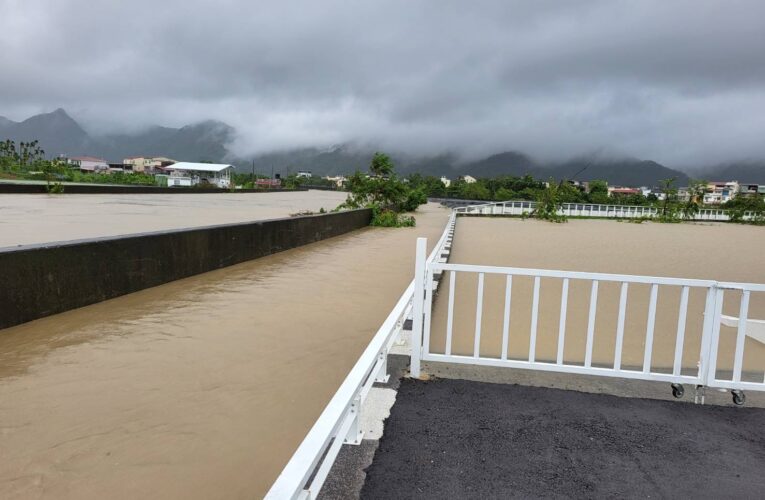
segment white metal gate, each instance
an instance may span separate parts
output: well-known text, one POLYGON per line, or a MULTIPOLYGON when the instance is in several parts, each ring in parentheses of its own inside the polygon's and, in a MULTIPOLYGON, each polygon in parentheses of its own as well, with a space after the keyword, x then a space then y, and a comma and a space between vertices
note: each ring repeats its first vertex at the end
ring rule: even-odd
MULTIPOLYGON (((419 377, 419 360, 517 368, 655 381, 740 390, 765 390, 765 375, 761 371, 756 379, 747 373, 748 381, 742 378, 746 336, 765 344, 765 322, 748 319, 750 295, 754 292, 765 292, 765 284, 727 283, 705 280, 625 275, 456 264, 434 261, 426 263, 424 253, 421 249, 417 256, 416 280, 421 284, 415 290, 414 312, 422 311, 421 315, 414 314, 411 375, 419 377), (595 324, 598 313, 599 284, 606 282, 617 283, 620 289, 613 362, 611 366, 593 365, 593 355, 595 324), (658 370, 651 365, 657 311, 662 295, 659 291, 665 287, 680 287, 680 299, 674 345, 674 361, 670 370, 658 370), (625 319, 632 284, 647 285, 650 289, 642 366, 622 366, 625 319), (452 352, 454 316, 455 285, 460 275, 477 274, 475 323, 472 354, 456 354, 452 352), (565 361, 563 356, 566 339, 569 285, 577 279, 589 283, 589 307, 587 319, 585 355, 582 364, 565 361), (502 341, 500 356, 488 356, 480 353, 485 276, 498 275, 505 278, 502 341), (561 293, 557 339, 557 355, 554 360, 539 360, 536 356, 541 279, 559 280, 561 293), (508 357, 509 330, 514 277, 533 278, 528 356, 524 359, 508 357), (703 322, 697 368, 694 374, 682 369, 689 294, 693 289, 701 289, 705 295, 703 322), (435 284, 434 280, 448 273, 449 285, 444 352, 431 352, 431 330, 435 284), (718 369, 718 352, 722 321, 728 326, 736 326, 735 353, 731 370, 721 375, 718 369), (722 311, 726 292, 740 295, 740 306, 737 317, 723 316, 722 311)), ((422 242, 417 249, 425 248, 422 242)))

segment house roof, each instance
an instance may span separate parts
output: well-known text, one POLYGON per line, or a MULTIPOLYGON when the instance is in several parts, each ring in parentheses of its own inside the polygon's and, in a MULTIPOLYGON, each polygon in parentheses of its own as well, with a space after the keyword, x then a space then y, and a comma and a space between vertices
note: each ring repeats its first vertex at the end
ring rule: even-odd
POLYGON ((83 156, 79 157, 73 157, 71 158, 72 160, 85 161, 99 162, 106 163, 104 159, 100 158, 86 156, 83 156))
POLYGON ((165 168, 169 170, 193 171, 216 172, 220 172, 229 168, 234 168, 233 165, 227 164, 198 163, 187 162, 179 162, 165 168))
POLYGON ((175 161, 170 158, 162 156, 129 156, 124 158, 124 160, 134 160, 139 159, 152 160, 157 161, 155 160, 160 160, 175 161))

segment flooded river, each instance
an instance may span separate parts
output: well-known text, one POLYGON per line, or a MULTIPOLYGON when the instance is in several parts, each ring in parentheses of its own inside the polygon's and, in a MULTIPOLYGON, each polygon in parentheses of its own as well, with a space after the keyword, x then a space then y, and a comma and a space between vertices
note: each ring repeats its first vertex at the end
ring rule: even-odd
MULTIPOLYGON (((603 220, 571 220, 565 224, 506 218, 462 218, 458 219, 450 262, 469 264, 705 279, 742 282, 765 283, 765 269, 762 252, 765 247, 765 228, 721 223, 641 224, 603 220)), ((674 355, 681 287, 660 286, 652 358, 653 369, 671 372, 674 355)), ((584 358, 591 286, 591 281, 571 280, 569 289, 564 357, 565 362, 582 364, 584 358)), ((592 363, 613 366, 620 284, 601 282, 599 287, 592 363)), ((650 290, 648 285, 629 286, 622 364, 626 367, 642 367, 650 290)), ((453 353, 472 355, 476 316, 477 274, 457 273, 453 335, 453 353)), ((562 280, 544 277, 541 281, 536 359, 555 361, 557 350, 562 280)), ((481 354, 498 357, 500 352, 505 294, 505 277, 486 274, 483 303, 481 354)), ((513 277, 509 358, 528 359, 533 278, 513 277)), ((694 373, 699 354, 705 291, 691 289, 683 354, 684 373, 694 373)), ((431 348, 435 352, 444 352, 449 283, 448 274, 435 299, 431 348)), ((753 372, 744 378, 761 382, 765 365, 765 345, 747 337, 743 369, 753 372)), ((722 326, 718 367, 729 370, 732 365, 737 329, 722 326)), ((765 319, 765 293, 751 293, 749 318, 765 319)), ((723 313, 738 317, 740 293, 726 292, 723 313)))
MULTIPOLYGON (((428 236, 431 246, 439 238, 449 211, 432 205, 420 208, 416 228, 396 229, 371 228, 210 273, 197 276, 0 331, 0 498, 51 498, 90 499, 119 498, 259 498, 265 493, 412 278, 416 236, 428 236)), ((285 194, 240 195, 248 200, 277 199, 285 194)), ((312 199, 308 208, 331 205, 327 199, 312 199)), ((221 203, 235 203, 238 195, 221 195, 221 203)), ((191 196, 172 197, 172 203, 191 203, 191 196)), ((83 203, 92 203, 105 197, 88 195, 83 203)), ((285 201, 284 212, 294 210, 295 203, 285 201)), ((314 192, 311 196, 330 197, 337 193, 314 192)), ((128 198, 113 196, 120 204, 128 198)))
POLYGON ((297 212, 308 210, 318 212, 321 208, 331 210, 344 201, 347 193, 314 190, 305 192, 182 194, 73 194, 56 195, 34 194, 0 194, 0 247, 126 234, 285 217, 297 212))

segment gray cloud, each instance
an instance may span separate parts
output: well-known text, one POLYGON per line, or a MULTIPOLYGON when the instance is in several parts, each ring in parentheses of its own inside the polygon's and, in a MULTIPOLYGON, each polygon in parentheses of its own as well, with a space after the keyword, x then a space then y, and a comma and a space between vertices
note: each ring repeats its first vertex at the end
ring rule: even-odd
POLYGON ((597 150, 652 159, 682 167, 765 156, 765 5, 762 1, 500 1, 493 2, 419 1, 358 2, 327 0, 321 2, 183 1, 0 0, 0 113, 14 119, 63 106, 95 133, 159 124, 175 126, 214 117, 231 124, 241 133, 235 147, 239 154, 352 141, 415 153, 434 153, 447 149, 469 156, 516 148, 548 160, 597 150))

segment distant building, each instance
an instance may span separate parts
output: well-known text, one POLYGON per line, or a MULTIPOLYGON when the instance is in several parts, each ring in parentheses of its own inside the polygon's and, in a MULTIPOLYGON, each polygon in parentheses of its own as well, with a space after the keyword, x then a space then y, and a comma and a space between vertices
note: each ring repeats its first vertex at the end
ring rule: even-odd
POLYGON ((341 175, 337 176, 327 176, 323 178, 329 182, 333 182, 338 188, 342 188, 347 179, 344 176, 341 175))
POLYGON ((460 178, 458 178, 468 184, 471 184, 477 182, 477 179, 469 175, 463 175, 465 176, 460 176, 460 178))
POLYGON ((641 189, 637 188, 626 187, 616 186, 608 186, 608 196, 621 195, 626 195, 624 196, 631 195, 642 194, 641 189))
POLYGON ((167 183, 168 187, 189 187, 199 185, 209 185, 221 188, 229 188, 231 184, 231 174, 234 169, 234 165, 224 164, 178 162, 161 169, 168 174, 167 183))
POLYGON ((270 188, 277 188, 281 186, 281 179, 279 178, 272 179, 268 178, 262 178, 256 180, 255 184, 259 187, 270 188))
POLYGON ((739 194, 743 196, 765 195, 765 185, 746 183, 741 183, 739 187, 739 194))
POLYGON ((77 168, 82 172, 87 173, 95 173, 108 172, 109 168, 109 164, 104 159, 85 156, 80 157, 75 157, 69 158, 68 162, 73 166, 77 168))
POLYGON ((451 180, 447 178, 444 176, 442 176, 440 180, 444 187, 449 188, 451 184, 451 180))
POLYGON ((298 171, 297 176, 299 178, 312 178, 312 172, 310 171, 298 171))
POLYGON ((152 173, 157 171, 162 168, 169 166, 177 162, 175 160, 165 157, 147 157, 138 156, 134 157, 128 157, 123 160, 123 164, 125 169, 140 173, 152 173))
POLYGON ((739 189, 739 185, 738 181, 730 181, 726 182, 708 182, 706 190, 702 203, 710 205, 721 204, 731 200, 738 194, 739 189))

